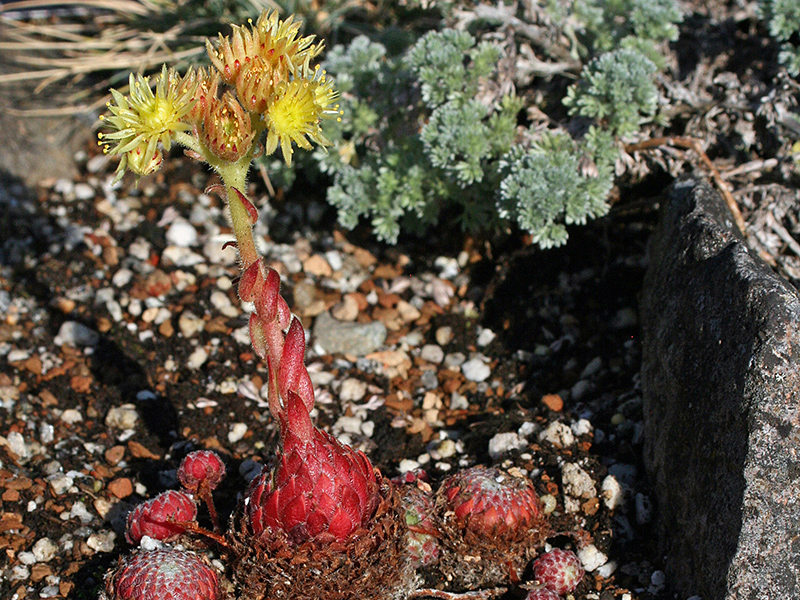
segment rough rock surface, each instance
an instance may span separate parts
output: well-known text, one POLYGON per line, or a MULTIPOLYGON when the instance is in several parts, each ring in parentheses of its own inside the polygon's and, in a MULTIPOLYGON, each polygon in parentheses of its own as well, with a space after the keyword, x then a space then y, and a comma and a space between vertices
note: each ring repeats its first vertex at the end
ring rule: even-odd
POLYGON ((731 217, 717 193, 705 183, 692 180, 676 183, 662 211, 660 225, 652 240, 642 308, 643 330, 643 383, 646 430, 645 459, 657 492, 660 526, 670 580, 680 597, 698 594, 705 600, 753 600, 800 597, 800 354, 800 301, 797 290, 779 277, 751 253, 735 232, 731 217))

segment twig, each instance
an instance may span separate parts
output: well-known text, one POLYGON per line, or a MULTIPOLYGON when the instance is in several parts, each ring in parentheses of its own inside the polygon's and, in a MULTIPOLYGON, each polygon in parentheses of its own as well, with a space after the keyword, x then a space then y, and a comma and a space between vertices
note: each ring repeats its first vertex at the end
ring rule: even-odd
POLYGON ((800 243, 798 243, 786 229, 775 217, 772 212, 766 212, 766 222, 776 235, 781 238, 794 253, 800 256, 800 243))
POLYGON ((407 596, 407 600, 412 600, 429 597, 441 600, 481 600, 500 596, 506 592, 508 588, 500 587, 488 589, 461 593, 449 592, 433 589, 419 589, 412 592, 407 596))
POLYGON ((778 165, 779 161, 774 158, 770 158, 771 159, 756 160, 743 164, 721 174, 721 177, 726 180, 738 175, 763 170, 768 171, 773 169, 778 165))
POLYGON ((686 137, 660 137, 625 146, 626 152, 630 152, 649 150, 663 145, 692 150, 697 153, 701 161, 708 170, 715 185, 725 201, 741 234, 746 237, 746 224, 737 203, 720 173, 702 148, 698 139, 686 137))

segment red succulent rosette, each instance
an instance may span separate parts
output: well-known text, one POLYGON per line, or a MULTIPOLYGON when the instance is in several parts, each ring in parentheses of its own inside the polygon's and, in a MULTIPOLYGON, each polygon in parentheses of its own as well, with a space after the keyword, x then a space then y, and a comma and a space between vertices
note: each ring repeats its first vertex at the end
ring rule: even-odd
POLYGON ((198 493, 202 487, 209 491, 213 491, 225 477, 226 471, 224 463, 218 454, 212 451, 201 450, 189 453, 182 461, 177 472, 178 479, 183 487, 191 493, 198 493))
POLYGON ((151 551, 139 552, 121 559, 116 569, 105 579, 105 594, 101 596, 101 600, 217 600, 219 593, 219 582, 217 574, 204 559, 192 553, 171 548, 151 551))
POLYGON ((197 509, 191 497, 182 492, 169 490, 139 505, 128 514, 127 521, 126 538, 130 544, 137 544, 145 535, 158 540, 168 541, 176 538, 186 531, 186 524, 195 521, 197 516, 197 509))
POLYGON ((537 495, 528 479, 523 477, 516 477, 499 469, 476 466, 458 472, 443 482, 442 488, 449 510, 453 511, 456 521, 464 528, 487 537, 502 537, 528 529, 539 523, 542 518, 542 509, 537 495))

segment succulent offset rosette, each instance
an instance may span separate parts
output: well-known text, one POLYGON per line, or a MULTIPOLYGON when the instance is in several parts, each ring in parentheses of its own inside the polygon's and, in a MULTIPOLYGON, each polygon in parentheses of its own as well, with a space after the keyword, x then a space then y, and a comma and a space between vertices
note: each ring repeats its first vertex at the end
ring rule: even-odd
POLYGON ((105 582, 105 591, 100 595, 101 600, 216 600, 220 597, 218 575, 205 559, 191 552, 168 548, 159 550, 139 552, 121 559, 116 569, 107 576, 105 582))
POLYGON ((192 498, 179 491, 169 490, 137 506, 128 514, 126 524, 126 537, 130 544, 138 544, 144 536, 163 541, 169 541, 178 537, 191 527, 196 525, 197 509, 192 498))
POLYGON ((437 493, 437 500, 443 515, 443 535, 442 542, 446 549, 441 562, 441 569, 446 577, 448 573, 458 580, 469 582, 477 588, 506 581, 517 582, 525 567, 548 535, 546 521, 537 495, 530 481, 521 473, 494 468, 476 466, 458 472, 443 481, 437 493))

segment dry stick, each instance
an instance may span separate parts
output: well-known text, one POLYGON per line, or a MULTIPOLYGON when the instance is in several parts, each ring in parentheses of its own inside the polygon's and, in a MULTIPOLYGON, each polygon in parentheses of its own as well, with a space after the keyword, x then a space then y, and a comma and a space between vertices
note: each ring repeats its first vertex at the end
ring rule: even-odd
POLYGON ((800 256, 800 243, 797 242, 780 222, 775 217, 771 211, 766 214, 766 220, 768 225, 787 245, 794 253, 800 256))
POLYGON ((697 153, 706 168, 710 171, 711 177, 726 203, 741 234, 746 237, 746 224, 737 204, 718 170, 702 148, 699 140, 687 137, 673 137, 669 136, 650 139, 636 144, 626 145, 625 149, 628 153, 652 149, 665 145, 692 150, 697 153))
POLYGON ((447 592, 442 590, 432 589, 419 589, 412 592, 407 596, 407 600, 412 600, 429 597, 441 600, 482 600, 502 595, 507 591, 507 588, 499 587, 488 589, 461 593, 447 592))

